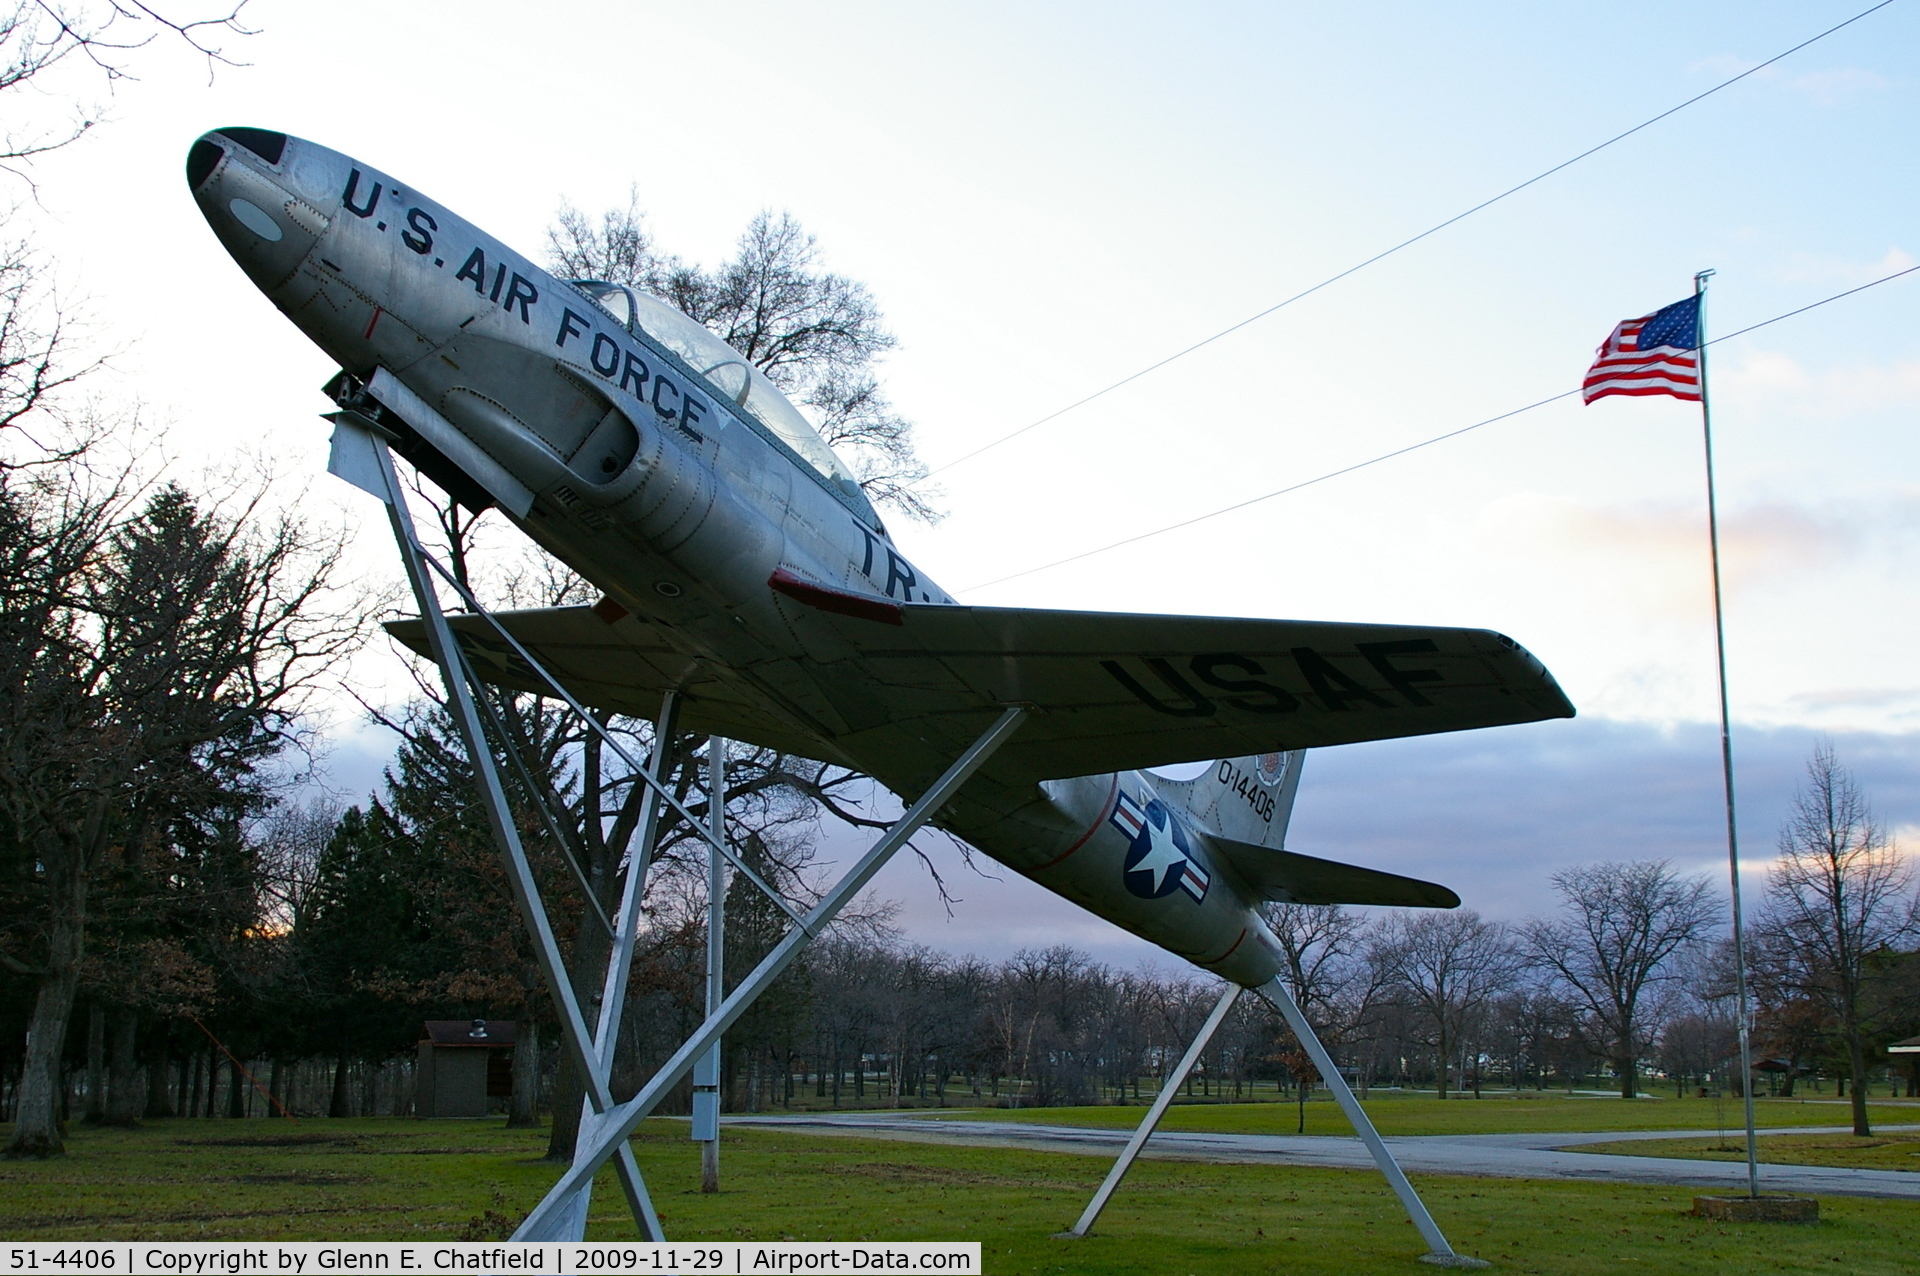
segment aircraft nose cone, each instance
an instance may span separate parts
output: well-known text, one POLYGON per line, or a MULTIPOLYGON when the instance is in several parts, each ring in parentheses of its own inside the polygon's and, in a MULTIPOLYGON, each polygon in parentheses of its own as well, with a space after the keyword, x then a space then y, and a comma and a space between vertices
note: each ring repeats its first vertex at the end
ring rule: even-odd
POLYGON ((223 245, 260 288, 270 291, 291 276, 325 229, 329 219, 289 189, 294 184, 282 170, 289 140, 285 133, 238 126, 218 129, 203 135, 190 146, 185 169, 189 186, 204 215, 223 245))

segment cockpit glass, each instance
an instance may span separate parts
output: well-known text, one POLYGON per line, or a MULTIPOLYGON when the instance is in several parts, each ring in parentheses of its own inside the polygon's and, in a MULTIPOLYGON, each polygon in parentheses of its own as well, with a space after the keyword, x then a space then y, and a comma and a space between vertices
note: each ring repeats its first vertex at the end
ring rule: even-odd
POLYGON ((622 326, 630 329, 632 324, 632 305, 627 289, 614 285, 594 282, 584 282, 577 285, 622 326))
POLYGON ((621 286, 598 281, 577 281, 575 285, 629 330, 639 330, 675 354, 709 381, 721 394, 746 411, 856 506, 871 515, 871 507, 856 479, 795 405, 741 354, 684 312, 657 297, 621 286))

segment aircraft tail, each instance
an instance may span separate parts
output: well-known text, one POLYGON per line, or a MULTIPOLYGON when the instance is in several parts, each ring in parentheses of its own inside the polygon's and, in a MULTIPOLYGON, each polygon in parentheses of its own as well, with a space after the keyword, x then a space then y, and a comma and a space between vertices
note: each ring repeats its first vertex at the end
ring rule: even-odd
POLYGON ((1179 802, 1211 835, 1207 842, 1258 899, 1305 904, 1350 904, 1434 908, 1457 908, 1460 897, 1444 886, 1381 871, 1289 852, 1283 846, 1299 785, 1305 749, 1220 760, 1192 781, 1174 782, 1156 778, 1155 789, 1164 799, 1179 802))
POLYGON ((1305 749, 1219 760, 1210 770, 1189 781, 1154 780, 1155 789, 1167 800, 1178 802, 1206 828, 1233 841, 1279 850, 1284 847, 1285 835, 1299 784, 1305 749))

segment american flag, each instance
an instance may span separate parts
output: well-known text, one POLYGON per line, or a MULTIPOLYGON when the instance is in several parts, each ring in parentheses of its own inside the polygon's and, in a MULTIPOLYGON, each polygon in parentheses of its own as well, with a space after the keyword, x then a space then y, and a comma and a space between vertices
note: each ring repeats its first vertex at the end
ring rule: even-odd
POLYGON ((1701 397, 1699 371, 1699 296, 1692 296, 1644 316, 1621 322, 1602 346, 1582 385, 1583 399, 1588 403, 1610 395, 1669 395, 1680 399, 1698 401, 1701 397))

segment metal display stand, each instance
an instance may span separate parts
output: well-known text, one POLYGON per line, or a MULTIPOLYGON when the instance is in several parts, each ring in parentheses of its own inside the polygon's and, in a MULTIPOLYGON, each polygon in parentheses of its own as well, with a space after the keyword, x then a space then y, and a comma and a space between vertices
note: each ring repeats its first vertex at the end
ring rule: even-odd
MULTIPOLYGON (((726 741, 718 736, 708 738, 709 820, 712 842, 707 849, 708 869, 707 934, 704 1014, 714 1015, 724 998, 723 970, 725 945, 724 903, 726 886, 725 857, 717 850, 725 841, 725 805, 726 741)), ((711 1193, 719 1191, 719 1131, 721 1063, 721 1045, 718 1039, 693 1069, 691 1138, 701 1145, 701 1192, 711 1193)))
POLYGON ((1430 1249, 1420 1261, 1444 1267, 1479 1268, 1489 1266, 1484 1260, 1456 1254, 1342 1076, 1336 1064, 1294 1000, 1282 979, 1277 977, 1253 991, 1265 1001, 1279 1009, 1374 1160, 1430 1249))
MULTIPOLYGON (((1484 1260, 1456 1254, 1415 1191, 1280 977, 1252 991, 1280 1010, 1422 1236, 1431 1249, 1420 1261, 1444 1267, 1477 1268, 1488 1266, 1484 1260)), ((1143 1120, 1072 1229, 1059 1235, 1063 1238, 1085 1238, 1157 1126, 1175 1094, 1243 991, 1241 986, 1229 983, 1176 1068, 1169 1074, 1143 1120)))
MULTIPOLYGON (((331 471, 382 499, 447 692, 447 706, 472 762, 489 825, 507 863, 509 885, 535 946, 535 955, 561 1025, 565 1045, 583 1079, 586 1104, 596 1116, 614 1107, 608 1079, 620 1008, 603 997, 598 1036, 590 1032, 568 975, 486 734, 480 705, 486 704, 482 690, 448 624, 427 566, 445 573, 423 550, 387 445, 392 436, 369 415, 350 409, 331 415, 336 425, 331 471)), ((613 1156, 630 1211, 646 1239, 664 1239, 643 1179, 624 1138, 613 1156)), ((615 963, 629 961, 645 863, 630 864, 625 894, 633 903, 622 910, 626 934, 614 933, 615 963)), ((578 1239, 584 1226, 587 1201, 583 1193, 553 1220, 553 1239, 578 1239)), ((664 751, 656 746, 654 762, 658 766, 664 751)), ((530 789, 528 796, 538 804, 539 794, 530 789)), ((618 986, 625 988, 624 968, 618 986)))
MULTIPOLYGON (((584 1080, 585 1096, 573 1163, 514 1234, 514 1240, 583 1240, 593 1177, 613 1162, 635 1222, 645 1240, 666 1239, 627 1140, 638 1125, 699 1060, 717 1057, 721 1036, 1014 732, 1029 710, 1010 705, 807 913, 800 913, 726 844, 723 809, 709 821, 699 820, 667 787, 665 765, 678 706, 674 692, 665 693, 651 760, 643 766, 449 571, 422 548, 387 445, 397 437, 378 422, 382 409, 364 398, 328 416, 336 425, 329 471, 383 501, 446 688, 448 707, 472 762, 489 824, 506 860, 510 885, 529 933, 571 1057, 584 1080), (435 575, 452 588, 466 609, 489 625, 542 683, 629 765, 648 790, 616 917, 609 919, 587 893, 596 921, 607 928, 613 940, 594 1029, 590 1031, 565 966, 489 743, 487 726, 498 721, 442 610, 435 575), (710 999, 708 1017, 631 1101, 615 1104, 610 1091, 611 1068, 639 924, 645 879, 664 809, 670 809, 709 845, 714 909, 722 906, 726 866, 745 876, 793 921, 786 935, 729 995, 710 999)), ((569 840, 510 748, 505 753, 578 879, 584 872, 565 852, 569 840)), ((724 807, 724 755, 710 757, 711 806, 724 807)), ((718 951, 709 964, 710 991, 719 992, 718 951)), ((724 935, 710 922, 716 945, 724 935)))
POLYGON ((603 1114, 590 1143, 584 1130, 574 1165, 564 1174, 516 1232, 515 1240, 543 1236, 580 1188, 625 1146, 630 1134, 724 1033, 861 891, 870 880, 1016 730, 1029 712, 1022 706, 1010 706, 884 834, 763 959, 632 1099, 603 1114))
MULTIPOLYGON (((610 1074, 623 1012, 632 959, 637 939, 640 908, 659 829, 659 785, 664 782, 678 710, 678 695, 667 691, 655 726, 654 751, 648 767, 653 783, 647 788, 623 887, 618 924, 613 927, 608 969, 602 989, 594 1049, 602 1067, 610 1074)), ((583 1240, 591 1199, 591 1180, 576 1195, 571 1208, 556 1225, 551 1235, 528 1239, 583 1240)), ((597 1125, 600 1118, 590 1100, 584 1100, 575 1142, 577 1157, 580 1144, 597 1125)), ((644 1239, 665 1240, 656 1215, 649 1214, 641 1229, 644 1239)))
MULTIPOLYGON (((645 1240, 666 1239, 627 1140, 672 1087, 692 1072, 696 1091, 693 1136, 703 1146, 703 1191, 718 1190, 719 1047, 722 1035, 1018 728, 1029 710, 1007 705, 997 720, 903 814, 808 913, 802 915, 733 852, 725 837, 725 741, 714 736, 708 746, 709 819, 698 820, 666 785, 666 764, 679 708, 676 692, 664 692, 651 758, 643 766, 450 572, 423 549, 387 446, 394 436, 369 412, 350 406, 329 416, 336 426, 329 471, 382 500, 447 693, 447 706, 471 760, 489 824, 506 861, 509 882, 585 1092, 573 1163, 515 1232, 513 1240, 583 1240, 594 1175, 612 1161, 636 1225, 645 1240), (616 915, 609 918, 595 900, 582 866, 569 853, 571 840, 508 742, 495 712, 445 617, 433 575, 449 584, 469 612, 488 623, 542 683, 628 764, 647 788, 616 915), (667 807, 707 843, 709 864, 707 1018, 630 1101, 614 1103, 610 1078, 638 932, 647 874, 667 807), (612 943, 593 1027, 588 1028, 520 836, 488 736, 489 727, 588 900, 591 919, 608 930, 612 943), (724 892, 728 864, 769 897, 794 922, 784 937, 728 996, 723 996, 724 892)), ((1280 979, 1252 990, 1281 1011, 1430 1248, 1422 1261, 1458 1268, 1486 1264, 1454 1253, 1280 979)), ((1156 1128, 1172 1099, 1243 991, 1229 984, 1068 1237, 1085 1237, 1156 1128)))
POLYGON ((1062 1236, 1078 1238, 1088 1235, 1094 1223, 1156 1128, 1170 1103, 1243 991, 1241 985, 1229 983, 1183 1057, 1163 1081, 1147 1113, 1075 1225, 1062 1236))

